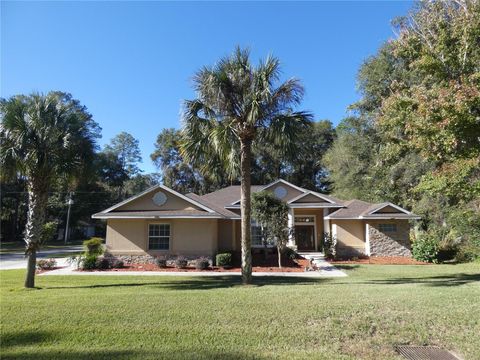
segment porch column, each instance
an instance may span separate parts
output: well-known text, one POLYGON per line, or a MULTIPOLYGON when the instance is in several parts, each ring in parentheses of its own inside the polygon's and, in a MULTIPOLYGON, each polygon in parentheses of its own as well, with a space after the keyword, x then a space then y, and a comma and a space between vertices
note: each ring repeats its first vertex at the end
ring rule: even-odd
POLYGON ((330 221, 325 219, 328 215, 328 208, 324 208, 323 211, 323 227, 324 233, 330 233, 330 221))
POLYGON ((294 210, 293 208, 289 208, 288 213, 288 221, 287 225, 290 230, 289 234, 288 247, 293 247, 297 244, 295 244, 295 239, 293 234, 294 224, 294 210))
POLYGON ((368 223, 366 223, 365 226, 366 231, 365 236, 365 255, 370 256, 371 253, 370 248, 370 227, 368 223))

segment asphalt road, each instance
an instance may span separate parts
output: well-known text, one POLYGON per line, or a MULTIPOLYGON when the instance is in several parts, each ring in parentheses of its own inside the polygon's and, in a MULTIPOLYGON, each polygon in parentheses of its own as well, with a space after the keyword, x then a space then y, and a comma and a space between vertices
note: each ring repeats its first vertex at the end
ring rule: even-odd
MULTIPOLYGON (((0 253, 0 270, 15 269, 22 269, 26 268, 27 264, 27 259, 25 256, 24 252, 12 251, 13 252, 0 253)), ((74 253, 82 251, 82 245, 78 245, 76 246, 67 246, 54 249, 42 250, 37 253, 37 259, 47 259, 51 257, 55 257, 58 266, 63 266, 67 265, 68 256, 56 258, 55 255, 60 254, 70 253, 74 253)))

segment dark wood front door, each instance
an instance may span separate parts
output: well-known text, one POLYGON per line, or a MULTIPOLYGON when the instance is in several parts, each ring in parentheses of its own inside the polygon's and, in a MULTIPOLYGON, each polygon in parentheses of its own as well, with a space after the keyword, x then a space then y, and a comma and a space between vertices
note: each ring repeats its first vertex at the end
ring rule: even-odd
POLYGON ((295 239, 298 251, 315 251, 314 226, 308 225, 295 225, 295 239))

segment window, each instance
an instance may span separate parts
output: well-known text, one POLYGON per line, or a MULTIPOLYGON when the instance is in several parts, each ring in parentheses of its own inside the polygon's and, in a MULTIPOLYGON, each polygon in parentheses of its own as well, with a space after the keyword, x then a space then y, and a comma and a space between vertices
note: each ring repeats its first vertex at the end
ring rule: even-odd
POLYGON ((251 232, 252 242, 252 246, 262 246, 263 244, 263 238, 262 229, 260 225, 254 220, 252 220, 251 223, 251 232))
POLYGON ((251 236, 252 246, 256 247, 265 246, 264 241, 266 241, 266 245, 269 246, 274 246, 275 244, 274 240, 269 239, 265 239, 265 235, 262 229, 261 225, 260 225, 253 219, 252 218, 251 225, 251 236))
POLYGON ((379 224, 379 230, 382 232, 397 232, 397 225, 392 223, 386 223, 384 224, 379 224))
POLYGON ((312 223, 312 225, 315 221, 315 220, 314 216, 295 216, 295 223, 312 223))
POLYGON ((170 234, 170 224, 149 224, 149 250, 169 250, 170 234))

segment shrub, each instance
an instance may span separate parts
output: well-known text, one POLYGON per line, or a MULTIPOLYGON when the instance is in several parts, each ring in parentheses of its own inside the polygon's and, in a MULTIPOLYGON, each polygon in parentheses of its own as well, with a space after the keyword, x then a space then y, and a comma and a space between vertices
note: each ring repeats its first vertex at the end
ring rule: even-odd
POLYGON ((179 269, 183 269, 187 267, 188 263, 188 260, 186 258, 182 257, 178 257, 175 261, 175 267, 179 269))
POLYGON ((109 257, 98 257, 96 263, 96 267, 97 269, 106 270, 112 268, 113 263, 114 259, 109 257))
POLYGON ((112 269, 113 268, 119 269, 124 267, 124 261, 119 259, 115 258, 112 264, 111 265, 112 269))
POLYGON ((67 260, 67 261, 70 265, 74 265, 78 270, 81 266, 81 264, 83 260, 84 256, 80 255, 78 256, 70 256, 67 260))
POLYGON ((40 237, 41 237, 41 243, 44 243, 48 241, 53 239, 55 234, 57 230, 58 224, 56 221, 51 221, 53 222, 48 222, 43 225, 40 237))
POLYGON ((85 255, 89 256, 90 255, 94 255, 98 256, 102 255, 104 251, 102 243, 103 243, 103 238, 94 237, 85 241, 84 240, 83 245, 85 249, 85 255))
POLYGON ((325 257, 330 259, 334 259, 336 255, 336 248, 337 240, 335 236, 328 232, 324 232, 323 243, 323 250, 325 257))
POLYGON ((196 260, 195 266, 197 270, 204 270, 209 268, 210 264, 208 259, 206 258, 201 258, 196 260))
POLYGON ((98 256, 96 255, 87 255, 81 259, 81 268, 84 270, 93 270, 97 268, 97 264, 98 256))
POLYGON ((419 261, 438 263, 439 243, 435 235, 433 234, 424 233, 420 236, 413 242, 412 249, 412 254, 414 258, 419 261))
POLYGON ((222 267, 226 267, 231 266, 232 262, 232 254, 230 253, 220 253, 216 255, 216 265, 222 267))
POLYGON ((37 261, 37 268, 40 270, 50 270, 54 268, 57 264, 56 260, 54 259, 42 259, 37 261))
POLYGON ((157 266, 160 268, 166 268, 167 266, 167 259, 164 257, 157 257, 155 261, 157 266))
POLYGON ((284 253, 285 256, 290 259, 293 260, 297 258, 297 254, 295 250, 291 249, 293 248, 286 247, 283 253, 284 253))
POLYGON ((470 239, 464 243, 460 246, 456 255, 456 260, 460 262, 464 262, 477 261, 480 259, 480 237, 475 239, 470 239))

